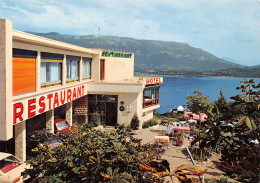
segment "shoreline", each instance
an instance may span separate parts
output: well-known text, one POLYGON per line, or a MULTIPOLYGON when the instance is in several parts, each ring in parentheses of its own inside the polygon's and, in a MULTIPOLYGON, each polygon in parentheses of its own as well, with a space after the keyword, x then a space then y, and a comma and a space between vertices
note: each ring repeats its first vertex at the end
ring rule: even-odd
POLYGON ((139 77, 149 77, 153 76, 162 77, 205 77, 220 78, 236 78, 251 79, 260 79, 260 77, 256 77, 240 76, 228 76, 222 75, 224 76, 215 75, 217 76, 207 75, 175 75, 159 74, 149 74, 141 75, 142 74, 144 74, 144 73, 136 72, 135 74, 134 72, 134 76, 139 77), (139 76, 139 73, 141 74, 139 76))

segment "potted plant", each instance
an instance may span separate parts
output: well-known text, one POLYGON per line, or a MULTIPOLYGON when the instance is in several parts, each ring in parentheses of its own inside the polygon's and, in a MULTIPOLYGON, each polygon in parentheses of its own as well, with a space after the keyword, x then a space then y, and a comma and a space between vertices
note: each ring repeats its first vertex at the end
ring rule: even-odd
POLYGON ((184 136, 182 131, 178 131, 176 134, 177 139, 176 140, 176 145, 180 146, 180 148, 183 144, 184 140, 184 136))
POLYGON ((94 112, 93 116, 91 116, 90 121, 91 126, 92 125, 94 129, 98 130, 102 130, 103 129, 103 125, 101 125, 101 120, 100 116, 98 112, 94 112))
POLYGON ((138 134, 138 130, 140 123, 139 119, 137 114, 135 113, 132 118, 130 124, 130 128, 132 129, 132 133, 134 134, 138 134))

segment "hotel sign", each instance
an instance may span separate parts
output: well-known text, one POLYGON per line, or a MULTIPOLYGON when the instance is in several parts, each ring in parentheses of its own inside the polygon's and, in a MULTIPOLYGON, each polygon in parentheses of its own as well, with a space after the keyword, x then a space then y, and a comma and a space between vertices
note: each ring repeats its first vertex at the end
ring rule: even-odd
POLYGON ((55 108, 72 101, 77 99, 86 95, 85 86, 83 85, 65 89, 54 92, 52 92, 34 97, 30 97, 29 99, 25 99, 21 101, 13 103, 13 124, 15 124, 23 121, 30 118, 47 111, 55 108))
POLYGON ((153 78, 146 78, 145 80, 145 84, 148 85, 154 84, 158 84, 163 82, 163 78, 161 77, 157 77, 153 78))
POLYGON ((132 57, 132 53, 123 53, 119 52, 107 51, 103 51, 102 53, 102 57, 110 57, 125 58, 131 58, 132 57))

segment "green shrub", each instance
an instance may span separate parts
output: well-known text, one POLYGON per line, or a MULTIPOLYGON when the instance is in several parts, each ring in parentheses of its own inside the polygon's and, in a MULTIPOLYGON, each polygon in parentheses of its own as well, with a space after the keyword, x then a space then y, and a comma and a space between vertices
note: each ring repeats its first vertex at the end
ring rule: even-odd
POLYGON ((130 126, 133 130, 137 130, 139 126, 140 122, 138 117, 136 113, 135 113, 131 121, 130 126))
POLYGON ((158 121, 157 120, 153 118, 154 119, 151 119, 147 121, 144 122, 142 126, 142 128, 147 128, 151 126, 157 125, 158 123, 158 121))
POLYGON ((142 163, 150 166, 152 160, 155 158, 155 145, 147 144, 142 146, 140 138, 139 140, 130 135, 123 128, 122 130, 118 129, 108 132, 103 132, 90 129, 85 127, 88 126, 84 124, 70 131, 70 134, 63 134, 62 139, 63 143, 61 147, 55 150, 51 150, 47 146, 39 147, 35 150, 36 156, 27 162, 31 165, 31 169, 27 169, 24 173, 30 177, 26 182, 34 183, 39 182, 89 182, 89 183, 94 182, 140 182, 145 183, 160 182, 159 178, 156 177, 150 172, 139 165, 142 163))
POLYGON ((190 103, 195 109, 198 105, 199 112, 209 112, 208 118, 207 122, 202 123, 199 131, 200 137, 199 135, 191 142, 193 144, 199 141, 201 150, 207 149, 209 147, 215 149, 216 147, 221 150, 221 161, 219 165, 221 169, 231 176, 231 175, 235 174, 236 179, 242 182, 259 182, 260 179, 259 174, 259 165, 260 159, 258 146, 251 143, 248 139, 259 139, 260 119, 259 106, 260 108, 260 83, 255 83, 253 79, 249 80, 245 80, 241 81, 241 85, 235 89, 240 90, 241 93, 231 97, 232 101, 228 103, 223 96, 222 92, 221 90, 219 99, 215 102, 212 110, 208 110, 205 106, 210 106, 207 101, 202 98, 198 98, 199 94, 193 97, 189 96, 191 103, 190 103), (224 121, 227 126, 223 126, 223 124, 220 120, 224 121), (233 122, 237 120, 237 124, 233 122), (203 111, 201 110, 203 106, 203 111))
POLYGON ((155 116, 161 119, 163 119, 168 120, 168 119, 176 121, 183 121, 187 119, 184 118, 184 114, 183 113, 179 113, 168 112, 166 113, 158 115, 160 116, 155 116))
POLYGON ((100 115, 96 112, 95 111, 92 117, 91 115, 90 122, 94 127, 95 127, 99 126, 101 123, 100 115))

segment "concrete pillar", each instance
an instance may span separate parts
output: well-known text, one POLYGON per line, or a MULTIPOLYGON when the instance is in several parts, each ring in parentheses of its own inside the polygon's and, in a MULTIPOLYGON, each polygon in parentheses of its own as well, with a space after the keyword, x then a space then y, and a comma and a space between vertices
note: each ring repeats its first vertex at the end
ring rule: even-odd
POLYGON ((142 129, 143 119, 142 120, 143 106, 143 91, 139 93, 137 97, 137 112, 136 112, 139 119, 140 120, 139 129, 142 129))
POLYGON ((0 19, 0 110, 0 140, 5 141, 13 137, 13 116, 12 95, 13 95, 12 88, 12 22, 9 20, 4 19, 0 19))
POLYGON ((66 59, 66 54, 64 54, 64 58, 62 64, 62 85, 66 85, 66 78, 67 74, 66 59))
POLYGON ((100 56, 98 55, 93 55, 92 61, 91 64, 91 79, 95 80, 96 81, 100 81, 100 56))
POLYGON ((23 121, 15 125, 15 156, 21 160, 22 161, 26 161, 26 121, 23 121))
POLYGON ((86 95, 85 98, 86 110, 85 119, 85 123, 88 123, 88 109, 89 111, 88 106, 88 95, 86 95))
POLYGON ((81 57, 79 64, 79 81, 82 82, 83 77, 82 76, 83 71, 82 73, 83 70, 83 66, 82 64, 83 62, 83 58, 81 57))
POLYGON ((39 92, 41 87, 41 81, 40 83, 41 75, 40 77, 41 63, 41 56, 40 51, 37 51, 36 66, 36 92, 39 92))
POLYGON ((48 129, 50 133, 54 133, 54 109, 52 109, 46 112, 46 129, 48 129))
POLYGON ((70 124, 68 125, 72 126, 72 102, 68 102, 70 103, 66 103, 65 106, 65 111, 66 121, 70 124))

